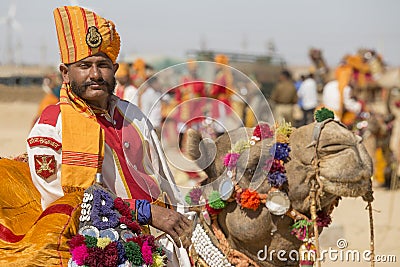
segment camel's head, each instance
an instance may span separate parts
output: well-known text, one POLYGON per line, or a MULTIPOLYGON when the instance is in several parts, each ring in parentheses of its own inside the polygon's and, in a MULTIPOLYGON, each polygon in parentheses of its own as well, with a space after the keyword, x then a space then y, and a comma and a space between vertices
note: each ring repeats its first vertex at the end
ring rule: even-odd
MULTIPOLYGON (((289 161, 284 165, 288 182, 284 184, 282 190, 287 192, 291 207, 309 217, 310 201, 310 181, 314 181, 318 170, 323 192, 320 201, 320 208, 327 213, 339 196, 354 197, 367 195, 371 188, 372 162, 361 142, 361 138, 357 137, 346 128, 335 121, 330 121, 323 124, 314 123, 294 130, 290 136, 289 145, 291 149, 289 161), (321 126, 321 131, 314 130, 321 126)), ((294 221, 287 216, 276 216, 264 205, 260 205, 254 210, 242 208, 236 200, 228 203, 226 207, 218 216, 218 220, 231 245, 256 260, 258 251, 265 245, 270 249, 284 249, 288 251, 299 247, 301 242, 291 235, 289 230, 294 221)), ((240 140, 249 140, 253 134, 253 128, 246 128, 242 127, 224 134, 214 141, 202 140, 200 134, 192 130, 188 131, 188 153, 206 173, 208 178, 204 183, 218 191, 222 182, 228 178, 227 168, 224 164, 224 156, 231 151, 240 140)), ((276 138, 265 138, 248 147, 241 152, 235 167, 238 187, 243 189, 248 188, 256 190, 259 195, 266 194, 270 195, 271 186, 268 180, 268 161, 278 154, 271 154, 271 149, 276 141, 276 138)), ((277 261, 272 264, 275 266, 287 266, 277 261)))
MULTIPOLYGON (((291 148, 290 161, 285 166, 289 183, 289 195, 292 202, 303 201, 308 196, 310 188, 309 182, 316 174, 318 170, 321 183, 329 201, 334 196, 352 197, 365 196, 370 189, 372 170, 372 161, 362 143, 362 139, 337 122, 332 120, 322 123, 314 123, 295 129, 291 135, 289 144, 291 148)), ((222 181, 226 172, 223 157, 233 148, 234 144, 241 140, 249 140, 253 132, 252 128, 243 127, 227 133, 218 138, 214 143, 201 140, 199 134, 193 131, 188 132, 189 153, 192 158, 197 160, 199 165, 203 167, 209 178, 205 183, 210 183, 218 179, 222 181), (211 157, 213 161, 205 163, 211 157)), ((270 150, 275 141, 273 138, 266 138, 249 147, 242 152, 236 166, 239 186, 243 188, 255 188, 260 193, 267 193, 270 187, 266 178, 265 169, 269 169, 266 163, 271 157, 270 150)), ((218 180, 213 189, 218 189, 218 180)), ((301 205, 296 207, 304 211, 301 205)))
POLYGON ((372 171, 372 161, 362 143, 362 139, 354 134, 345 127, 336 121, 330 120, 331 121, 320 123, 315 123, 304 126, 294 131, 290 138, 290 144, 292 149, 291 156, 291 160, 286 166, 288 174, 291 176, 289 184, 292 189, 292 193, 299 194, 308 195, 309 188, 305 185, 310 178, 315 175, 315 171, 318 170, 320 179, 322 183, 324 192, 335 196, 352 197, 365 196, 370 191, 372 171), (318 162, 318 168, 314 165, 318 162))

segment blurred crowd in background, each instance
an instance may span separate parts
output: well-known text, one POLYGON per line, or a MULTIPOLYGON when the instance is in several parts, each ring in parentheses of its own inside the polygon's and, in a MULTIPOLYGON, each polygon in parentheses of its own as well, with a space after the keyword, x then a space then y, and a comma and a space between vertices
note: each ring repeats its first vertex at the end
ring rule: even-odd
MULTIPOLYGON (((387 71, 382 55, 371 49, 362 49, 351 55, 345 55, 337 66, 330 67, 326 63, 320 50, 310 48, 309 55, 312 64, 306 68, 297 69, 281 64, 262 69, 250 69, 231 61, 227 54, 214 54, 211 60, 216 63, 208 81, 204 80, 199 58, 190 59, 180 67, 160 72, 149 63, 140 58, 130 62, 120 62, 116 77, 117 85, 114 93, 119 97, 135 104, 146 114, 159 133, 160 138, 167 139, 178 136, 178 146, 184 150, 185 131, 190 128, 200 131, 205 137, 216 138, 224 132, 240 126, 254 127, 258 122, 268 120, 266 106, 272 110, 273 120, 290 122, 296 128, 313 122, 315 110, 322 107, 328 108, 334 112, 336 118, 363 138, 368 151, 373 159, 375 168, 374 178, 376 185, 394 189, 398 186, 400 151, 399 145, 400 127, 400 94, 399 77, 395 76, 387 71), (247 75, 248 79, 243 79, 233 67, 237 67, 247 75), (388 78, 390 75, 397 78, 388 78)), ((44 78, 42 86, 46 94, 40 104, 35 120, 46 106, 58 102, 61 80, 59 74, 53 73, 44 78)))

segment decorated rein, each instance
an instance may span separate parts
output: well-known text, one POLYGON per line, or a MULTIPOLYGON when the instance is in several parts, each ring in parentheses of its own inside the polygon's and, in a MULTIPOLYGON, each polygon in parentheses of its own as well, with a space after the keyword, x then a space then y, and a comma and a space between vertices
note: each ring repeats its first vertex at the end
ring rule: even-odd
MULTIPOLYGON (((314 210, 311 210, 312 221, 306 216, 292 208, 284 185, 288 183, 284 164, 290 160, 289 154, 291 150, 289 144, 289 138, 293 130, 290 124, 284 122, 280 125, 276 125, 275 130, 276 140, 269 152, 273 159, 268 159, 265 163, 263 169, 267 176, 268 182, 271 187, 267 194, 261 194, 249 188, 242 189, 236 180, 236 169, 238 160, 244 151, 254 145, 259 141, 264 139, 273 137, 274 133, 270 128, 268 124, 261 124, 255 127, 250 140, 241 140, 235 143, 232 149, 225 156, 223 160, 227 176, 221 183, 218 191, 213 191, 204 199, 202 190, 199 188, 193 188, 186 196, 186 201, 190 204, 198 205, 205 204, 202 213, 205 222, 209 225, 214 221, 219 213, 226 207, 227 203, 235 201, 243 209, 257 210, 260 204, 264 204, 271 214, 280 216, 286 215, 293 219, 295 223, 292 226, 291 234, 295 235, 298 239, 304 242, 300 249, 303 250, 318 252, 318 241, 315 242, 315 238, 318 239, 318 231, 316 235, 315 232, 319 227, 325 227, 329 225, 331 221, 329 214, 320 213, 316 216, 316 205, 314 202, 314 210), (314 233, 309 230, 314 224, 314 233)), ((317 149, 321 131, 325 125, 334 119, 326 118, 316 123, 313 133, 313 141, 308 147, 313 146, 317 149)), ((310 192, 310 198, 316 200, 317 195, 315 190, 316 186, 312 185, 310 192)), ((314 259, 309 258, 299 261, 302 266, 312 263, 314 259)), ((318 165, 317 152, 313 163, 318 165)), ((321 113, 316 112, 317 119, 321 113)))
MULTIPOLYGON (((300 249, 309 250, 314 249, 316 254, 315 256, 316 260, 316 267, 320 267, 320 258, 319 237, 318 226, 321 226, 321 220, 317 215, 317 206, 320 207, 320 197, 323 196, 323 185, 320 179, 319 164, 318 148, 321 132, 328 122, 332 122, 332 121, 347 129, 347 127, 339 121, 334 120, 334 113, 326 108, 317 111, 315 115, 316 121, 313 131, 312 137, 313 139, 311 143, 306 147, 308 148, 314 146, 315 151, 312 163, 315 169, 315 175, 311 181, 311 186, 309 195, 311 204, 310 209, 312 223, 303 221, 300 223, 303 224, 300 228, 307 228, 312 225, 313 227, 314 240, 315 246, 312 247, 313 244, 308 242, 304 243, 300 249)), ((374 231, 372 211, 372 203, 373 199, 372 192, 372 187, 364 198, 368 203, 367 207, 369 211, 370 229, 370 236, 371 266, 374 267, 374 231)), ((309 261, 307 262, 303 262, 304 266, 313 262, 309 261)), ((330 217, 325 220, 329 225, 330 221, 330 217)), ((301 260, 299 266, 303 266, 301 260)))

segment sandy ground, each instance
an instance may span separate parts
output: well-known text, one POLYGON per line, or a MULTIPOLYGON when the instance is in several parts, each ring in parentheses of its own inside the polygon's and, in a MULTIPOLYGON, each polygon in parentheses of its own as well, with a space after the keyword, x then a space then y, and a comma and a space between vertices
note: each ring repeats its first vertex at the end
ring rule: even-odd
MULTIPOLYGON (((331 258, 337 256, 338 260, 334 261, 330 260, 328 253, 325 261, 321 266, 370 266, 369 262, 363 260, 362 253, 370 248, 369 243, 369 227, 368 212, 365 208, 367 204, 360 198, 354 199, 345 197, 334 211, 332 225, 322 233, 320 241, 322 249, 333 251, 331 258), (346 260, 346 253, 348 254, 353 250, 357 250, 361 253, 360 261, 346 260), (342 249, 338 249, 337 242, 340 239, 344 239, 347 243, 346 247, 342 249), (340 254, 343 254, 343 260, 340 260, 340 254)), ((2 123, 0 134, 0 156, 14 156, 25 152, 25 141, 30 129, 32 121, 36 113, 38 102, 42 94, 40 90, 35 89, 21 93, 17 96, 10 95, 10 92, 5 93, 0 90, 0 120, 2 123)), ((400 190, 394 191, 389 191, 379 188, 374 188, 375 194, 375 202, 373 203, 375 228, 375 246, 376 254, 382 256, 386 256, 387 260, 391 254, 396 257, 396 262, 376 263, 375 266, 400 266, 400 190)), ((189 182, 184 177, 177 177, 180 184, 189 182)))
POLYGON ((24 153, 26 150, 26 139, 29 133, 37 108, 37 104, 28 102, 16 102, 6 103, 0 102, 0 120, 2 123, 0 134, 0 155, 4 157, 5 156, 15 156, 24 153))

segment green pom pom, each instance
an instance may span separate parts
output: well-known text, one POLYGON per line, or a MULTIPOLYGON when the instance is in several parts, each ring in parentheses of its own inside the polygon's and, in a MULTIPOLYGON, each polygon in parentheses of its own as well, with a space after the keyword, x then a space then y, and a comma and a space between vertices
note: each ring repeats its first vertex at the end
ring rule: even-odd
POLYGON ((312 221, 306 220, 307 219, 303 219, 299 220, 291 226, 292 231, 294 229, 300 229, 304 227, 307 227, 313 225, 312 221))
POLYGON ((86 245, 88 248, 92 248, 97 246, 97 238, 95 237, 85 235, 85 241, 86 245))
POLYGON ((143 264, 143 260, 140 246, 136 243, 131 241, 124 244, 126 255, 129 261, 133 264, 137 266, 141 266, 143 264))
POLYGON ((160 255, 164 255, 165 254, 163 248, 164 247, 158 247, 155 249, 158 254, 160 255))
POLYGON ((192 204, 192 202, 191 198, 189 194, 190 192, 187 194, 186 193, 185 199, 186 203, 190 205, 192 204))
POLYGON ((220 197, 220 195, 218 191, 212 191, 208 199, 209 206, 214 209, 221 209, 225 208, 226 204, 225 203, 220 197))
POLYGON ((328 119, 334 119, 334 115, 333 111, 330 110, 324 107, 315 112, 315 118, 317 122, 321 122, 328 119))

